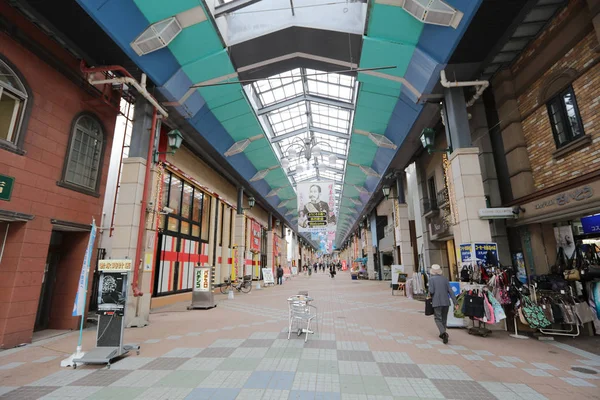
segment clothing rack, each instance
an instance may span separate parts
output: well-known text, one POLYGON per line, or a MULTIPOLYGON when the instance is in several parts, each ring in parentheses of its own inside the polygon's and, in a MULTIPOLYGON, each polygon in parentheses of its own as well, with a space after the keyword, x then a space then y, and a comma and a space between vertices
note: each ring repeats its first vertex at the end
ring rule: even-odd
MULTIPOLYGON (((473 326, 467 330, 470 335, 475 335, 479 336, 486 337, 492 333, 492 331, 486 327, 487 325, 484 321, 477 320, 479 326, 475 326, 475 318, 470 318, 472 322, 473 326)), ((461 284, 461 290, 464 291, 474 290, 487 291, 488 289, 487 285, 481 284, 470 283, 468 284, 461 284)))
MULTIPOLYGON (((577 322, 574 324, 559 323, 562 325, 570 325, 570 330, 562 329, 551 329, 539 328, 540 333, 547 335, 572 336, 573 338, 579 336, 580 332, 579 324, 577 322)), ((538 294, 543 295, 545 294, 552 297, 557 296, 564 296, 568 295, 572 299, 574 299, 572 287, 568 285, 568 294, 566 290, 561 290, 561 294, 551 290, 537 290, 537 284, 533 284, 531 292, 532 300, 538 305, 538 294)))

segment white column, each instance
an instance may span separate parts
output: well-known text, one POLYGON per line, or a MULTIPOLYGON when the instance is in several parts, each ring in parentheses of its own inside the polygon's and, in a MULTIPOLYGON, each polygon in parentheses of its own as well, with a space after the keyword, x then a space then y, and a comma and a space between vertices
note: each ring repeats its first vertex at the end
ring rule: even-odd
MULTIPOLYGON (((123 159, 122 175, 116 207, 112 251, 110 255, 112 259, 133 259, 133 268, 138 267, 135 259, 140 214, 146 164, 146 160, 139 157, 133 157, 123 159)), ((128 327, 133 326, 140 327, 148 324, 150 308, 152 271, 154 267, 154 241, 155 235, 153 219, 148 217, 145 225, 151 229, 146 229, 141 256, 143 260, 143 264, 139 279, 139 288, 145 294, 141 297, 134 297, 131 285, 133 273, 128 275, 128 292, 125 317, 125 323, 128 327)), ((155 180, 156 174, 152 173, 151 185, 155 180)))
POLYGON ((475 241, 486 242, 491 242, 491 234, 489 221, 479 219, 478 210, 486 207, 478 148, 461 148, 453 152, 450 157, 452 178, 449 190, 453 209, 455 224, 454 229, 455 245, 457 249, 457 255, 459 255, 459 244, 464 243, 470 243, 475 241))
POLYGON ((399 229, 396 230, 396 234, 400 237, 396 238, 400 248, 401 263, 404 267, 404 270, 408 277, 411 277, 415 267, 413 253, 410 236, 409 219, 409 212, 407 204, 397 204, 397 209, 399 229))

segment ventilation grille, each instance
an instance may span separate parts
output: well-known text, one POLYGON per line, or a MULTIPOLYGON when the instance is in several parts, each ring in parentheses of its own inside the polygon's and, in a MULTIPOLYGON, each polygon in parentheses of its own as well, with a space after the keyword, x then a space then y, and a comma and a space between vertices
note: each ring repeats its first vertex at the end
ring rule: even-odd
POLYGON ((355 205, 358 206, 362 205, 362 202, 359 200, 357 200, 353 198, 349 198, 347 199, 355 205))
POLYGON ((457 28, 463 16, 463 13, 453 8, 441 0, 404 0, 402 6, 406 11, 418 20, 426 23, 457 28))
POLYGON ((386 137, 383 135, 371 133, 369 133, 369 138, 379 147, 387 148, 396 150, 397 146, 386 137))
POLYGON ((229 157, 240 153, 244 151, 248 146, 251 142, 249 139, 244 139, 233 144, 224 154, 227 157, 229 157))
POLYGON ((380 177, 380 175, 374 170, 370 167, 361 165, 359 167, 364 174, 368 176, 376 177, 380 177))
POLYGON ((290 200, 286 200, 282 202, 276 207, 281 208, 286 207, 290 202, 290 200))
POLYGON ((260 180, 266 177, 267 175, 270 171, 270 169, 265 169, 257 172, 250 180, 252 182, 260 180))
POLYGON ((165 47, 183 30, 175 17, 172 17, 158 22, 151 25, 134 40, 131 44, 131 46, 136 53, 140 56, 150 53, 165 47))

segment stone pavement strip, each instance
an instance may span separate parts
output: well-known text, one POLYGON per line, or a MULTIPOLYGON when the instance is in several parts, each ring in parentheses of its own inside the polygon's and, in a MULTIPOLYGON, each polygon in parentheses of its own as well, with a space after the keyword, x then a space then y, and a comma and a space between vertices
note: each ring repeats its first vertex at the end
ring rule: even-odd
MULTIPOLYGON (((348 273, 341 273, 333 280, 325 274, 301 275, 286 281, 284 285, 254 290, 249 294, 237 294, 232 301, 218 294, 218 307, 211 310, 186 311, 187 304, 178 304, 153 312, 149 327, 126 329, 126 342, 141 344, 141 355, 133 354, 113 363, 110 370, 102 366, 81 366, 76 370, 59 368, 59 361, 74 350, 78 336, 72 334, 9 351, 0 352, 0 399, 190 399, 249 399, 312 399, 367 400, 422 399, 600 399, 600 375, 589 375, 571 370, 574 365, 599 370, 600 358, 563 344, 513 339, 500 330, 485 338, 469 336, 465 330, 452 330, 449 346, 441 344, 432 318, 423 315, 423 303, 392 295, 387 282, 352 281, 348 273), (316 333, 305 342, 294 333, 288 341, 286 297, 307 289, 317 308, 316 333)), ((95 331, 84 331, 84 350, 94 347, 95 331)))

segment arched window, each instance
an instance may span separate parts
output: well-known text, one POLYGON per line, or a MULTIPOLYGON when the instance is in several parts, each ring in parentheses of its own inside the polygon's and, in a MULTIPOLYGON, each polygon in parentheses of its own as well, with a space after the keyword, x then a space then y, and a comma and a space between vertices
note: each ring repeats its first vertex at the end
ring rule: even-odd
POLYGON ((97 191, 100 177, 104 140, 104 134, 103 129, 99 121, 90 115, 83 114, 76 117, 72 125, 72 129, 71 136, 64 174, 63 180, 65 184, 76 187, 95 192, 97 191))
POLYGON ((24 117, 29 97, 25 86, 23 82, 11 67, 7 63, 0 59, 0 142, 4 141, 16 146, 20 143, 24 123, 24 117))

